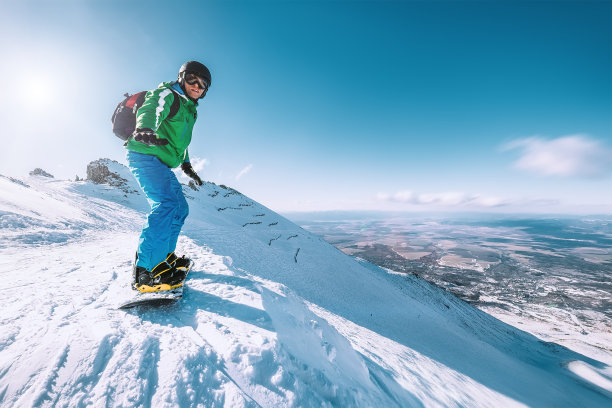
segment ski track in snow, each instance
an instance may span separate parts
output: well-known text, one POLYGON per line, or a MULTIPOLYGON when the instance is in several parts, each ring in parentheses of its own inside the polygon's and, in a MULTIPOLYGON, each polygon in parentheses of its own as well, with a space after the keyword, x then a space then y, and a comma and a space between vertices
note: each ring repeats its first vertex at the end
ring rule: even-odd
POLYGON ((361 264, 267 209, 236 192, 207 183, 199 192, 184 188, 190 200, 191 213, 176 252, 188 254, 194 262, 181 302, 155 309, 116 310, 116 305, 130 297, 131 263, 146 205, 142 196, 88 183, 49 181, 36 176, 24 181, 27 187, 0 177, 3 198, 0 202, 0 274, 7 283, 0 301, 0 407, 316 407, 603 406, 612 404, 612 372, 607 365, 537 339, 500 322, 419 279, 389 273, 371 265, 361 264), (8 201, 5 190, 17 197, 8 201))

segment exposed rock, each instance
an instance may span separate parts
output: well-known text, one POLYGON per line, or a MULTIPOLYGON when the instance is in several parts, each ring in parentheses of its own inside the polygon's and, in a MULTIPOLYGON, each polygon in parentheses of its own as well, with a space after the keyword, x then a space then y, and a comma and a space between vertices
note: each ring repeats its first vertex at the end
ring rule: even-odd
POLYGON ((188 188, 189 186, 192 190, 199 191, 199 188, 198 188, 193 180, 190 180, 188 184, 188 188))
POLYGON ((96 184, 105 184, 116 187, 127 193, 133 193, 138 191, 135 187, 135 182, 128 169, 123 165, 115 161, 108 159, 99 159, 88 164, 87 169, 87 180, 88 180, 96 184))
POLYGON ((0 174, 0 177, 7 179, 14 183, 22 186, 28 188, 30 188, 30 186, 22 181, 18 179, 12 177, 8 177, 0 174))
POLYGON ((54 178, 54 176, 52 174, 48 173, 42 169, 41 168, 37 168, 35 169, 28 174, 31 176, 41 176, 49 178, 54 178))

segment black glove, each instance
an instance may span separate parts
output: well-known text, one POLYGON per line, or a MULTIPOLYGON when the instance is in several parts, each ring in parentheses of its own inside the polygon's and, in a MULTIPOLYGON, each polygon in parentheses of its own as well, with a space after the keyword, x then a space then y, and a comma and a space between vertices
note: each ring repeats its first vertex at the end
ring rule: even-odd
POLYGON ((149 128, 139 128, 134 131, 132 135, 135 141, 143 143, 150 146, 160 146, 169 144, 168 140, 159 138, 155 131, 149 128))
POLYGON ((187 176, 188 176, 193 179, 194 183, 200 186, 204 183, 203 182, 199 176, 197 174, 189 162, 183 162, 181 166, 181 168, 187 176))

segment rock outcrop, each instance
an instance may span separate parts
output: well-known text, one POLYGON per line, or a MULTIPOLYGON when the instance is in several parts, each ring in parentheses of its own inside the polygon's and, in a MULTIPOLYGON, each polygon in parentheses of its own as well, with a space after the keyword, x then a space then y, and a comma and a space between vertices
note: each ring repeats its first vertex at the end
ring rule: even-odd
POLYGON ((135 182, 129 170, 123 165, 113 160, 107 159, 99 159, 89 163, 87 167, 87 180, 97 184, 106 184, 118 188, 127 193, 133 193, 138 191, 136 188, 135 182))
POLYGON ((41 176, 49 178, 54 178, 54 176, 40 168, 37 168, 35 169, 28 174, 31 176, 41 176))

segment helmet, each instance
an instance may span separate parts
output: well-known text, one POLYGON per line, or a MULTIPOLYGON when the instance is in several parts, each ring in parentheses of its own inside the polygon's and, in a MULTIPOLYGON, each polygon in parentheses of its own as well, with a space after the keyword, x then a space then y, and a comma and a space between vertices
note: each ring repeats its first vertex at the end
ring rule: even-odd
POLYGON ((211 84, 211 76, 210 72, 207 67, 203 64, 197 61, 188 61, 182 65, 179 71, 179 82, 184 78, 185 73, 192 73, 204 79, 207 83, 208 88, 211 84))

